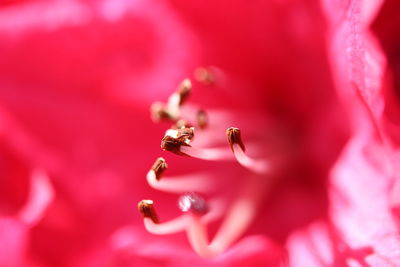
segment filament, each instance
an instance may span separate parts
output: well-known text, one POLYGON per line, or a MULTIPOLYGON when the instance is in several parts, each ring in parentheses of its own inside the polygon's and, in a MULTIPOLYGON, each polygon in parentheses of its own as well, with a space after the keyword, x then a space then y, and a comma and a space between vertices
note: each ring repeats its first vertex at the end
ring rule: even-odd
POLYGON ((170 221, 162 223, 155 223, 149 218, 144 218, 144 225, 146 230, 150 233, 158 235, 165 235, 179 232, 183 231, 186 227, 187 223, 187 218, 184 214, 170 221))
POLYGON ((229 210, 216 235, 210 244, 208 239, 206 226, 197 214, 190 214, 190 224, 186 229, 188 239, 193 249, 201 256, 207 258, 215 257, 223 252, 234 242, 243 235, 253 221, 260 201, 268 186, 269 181, 260 176, 249 177, 248 182, 244 185, 241 193, 238 199, 234 201, 229 210))
MULTIPOLYGON (((191 214, 185 214, 166 222, 160 223, 156 223, 149 218, 144 217, 144 225, 147 231, 150 233, 158 235, 164 235, 171 234, 184 231, 189 227, 190 223, 190 218, 191 214)), ((210 209, 207 213, 202 216, 196 216, 201 222, 204 225, 216 220, 221 217, 225 208, 223 207, 225 206, 222 200, 216 199, 209 202, 210 209)))
MULTIPOLYGON (((192 85, 189 79, 185 79, 168 99, 166 104, 155 104, 152 109, 156 119, 168 119, 177 123, 168 130, 161 141, 162 150, 185 156, 212 161, 235 161, 252 172, 251 176, 244 179, 238 195, 231 203, 228 210, 220 199, 211 201, 210 205, 202 198, 193 193, 189 193, 182 196, 179 201, 181 210, 187 213, 168 221, 160 223, 153 205, 153 200, 142 200, 137 207, 144 217, 144 226, 148 232, 159 235, 165 235, 185 231, 192 247, 201 257, 212 258, 224 252, 245 233, 254 220, 261 200, 272 180, 265 176, 270 172, 270 162, 264 159, 252 158, 245 153, 245 147, 241 137, 241 132, 239 128, 229 127, 226 131, 229 147, 210 147, 218 144, 223 140, 219 130, 224 122, 235 120, 236 116, 231 118, 229 113, 219 112, 211 113, 213 120, 209 121, 207 113, 191 105, 183 105, 187 100, 191 92, 192 85), (207 224, 221 217, 226 211, 226 215, 213 239, 209 243, 207 224), (195 134, 193 125, 199 128, 203 136, 196 137, 196 147, 191 146, 195 134)), ((168 166, 163 158, 158 158, 146 177, 148 183, 152 188, 162 191, 174 193, 195 192, 208 193, 217 187, 217 181, 208 173, 199 173, 190 175, 169 177, 161 177, 168 166)), ((215 83, 216 73, 212 69, 200 68, 195 71, 195 78, 206 86, 215 83)))
POLYGON ((215 183, 212 179, 209 174, 203 173, 194 174, 181 176, 181 177, 176 176, 174 177, 164 177, 161 179, 157 179, 154 171, 150 170, 147 174, 146 178, 149 185, 153 188, 162 191, 176 193, 181 193, 190 191, 203 192, 209 192, 215 187, 215 183))
POLYGON ((52 186, 47 175, 44 171, 38 169, 33 171, 31 175, 31 186, 29 196, 27 202, 24 206, 19 213, 20 219, 30 225, 34 225, 43 218, 44 214, 46 210, 53 200, 54 196, 54 191, 52 186))
POLYGON ((231 160, 235 159, 232 156, 231 152, 226 148, 200 148, 185 146, 181 146, 180 148, 180 152, 189 156, 200 159, 214 161, 231 160))
POLYGON ((259 174, 263 174, 267 173, 269 169, 269 165, 268 162, 262 159, 254 159, 250 157, 243 151, 242 147, 238 144, 233 144, 232 148, 233 150, 234 155, 237 160, 242 166, 247 168, 252 171, 259 174))
POLYGON ((176 118, 179 118, 180 114, 180 99, 181 99, 179 94, 177 93, 173 93, 168 99, 167 108, 171 115, 176 118))
POLYGON ((184 79, 178 87, 176 92, 175 92, 168 98, 167 107, 169 112, 175 117, 179 117, 180 113, 180 107, 187 99, 190 94, 192 86, 191 81, 188 79, 184 79))

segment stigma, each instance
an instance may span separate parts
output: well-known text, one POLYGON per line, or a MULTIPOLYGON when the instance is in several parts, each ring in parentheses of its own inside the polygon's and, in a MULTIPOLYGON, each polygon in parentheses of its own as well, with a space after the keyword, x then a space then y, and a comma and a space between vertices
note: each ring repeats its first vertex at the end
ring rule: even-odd
POLYGON ((206 202, 203 198, 198 195, 194 193, 189 193, 182 195, 179 199, 178 204, 182 212, 193 212, 201 215, 207 213, 209 209, 206 202))

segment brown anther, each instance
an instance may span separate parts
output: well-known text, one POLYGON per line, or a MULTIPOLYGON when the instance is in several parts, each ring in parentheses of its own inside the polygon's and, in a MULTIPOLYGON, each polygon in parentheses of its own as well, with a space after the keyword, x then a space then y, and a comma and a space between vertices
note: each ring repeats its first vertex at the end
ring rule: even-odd
POLYGON ((191 126, 188 122, 182 119, 179 120, 170 128, 175 129, 177 130, 178 129, 186 128, 190 128, 191 126))
POLYGON ((196 115, 197 122, 198 126, 202 129, 206 128, 208 124, 208 119, 207 115, 204 110, 199 110, 196 115))
POLYGON ((185 127, 187 128, 183 128, 177 129, 177 138, 181 138, 184 139, 185 143, 190 143, 190 142, 194 137, 194 127, 189 127, 191 128, 185 127))
POLYGON ((190 94, 192 87, 192 85, 190 79, 184 79, 179 86, 177 90, 177 94, 178 93, 180 97, 179 101, 179 105, 182 105, 188 98, 190 94))
POLYGON ((151 116, 153 120, 153 121, 158 122, 162 120, 170 120, 168 121, 174 120, 173 116, 171 115, 163 104, 159 102, 156 102, 151 105, 151 116))
POLYGON ((238 144, 241 148, 244 152, 245 151, 245 147, 242 141, 241 137, 241 133, 239 128, 237 128, 231 127, 226 130, 227 139, 230 146, 233 152, 233 146, 234 144, 238 144))
POLYGON ((161 148, 165 151, 167 151, 180 155, 184 155, 188 156, 188 155, 180 151, 180 147, 183 146, 190 146, 187 142, 187 137, 185 136, 183 136, 175 138, 168 135, 166 135, 162 140, 161 144, 161 148))
POLYGON ((197 67, 194 72, 194 76, 197 81, 202 83, 206 85, 210 85, 214 83, 215 81, 215 77, 211 70, 207 68, 201 67, 197 67))
POLYGON ((150 218, 154 223, 158 224, 159 222, 158 216, 157 215, 153 206, 153 201, 151 200, 143 200, 138 203, 138 208, 139 212, 143 215, 144 218, 150 218))
POLYGON ((160 157, 154 162, 154 163, 151 169, 154 171, 156 179, 159 180, 164 172, 167 168, 168 166, 164 158, 160 157))

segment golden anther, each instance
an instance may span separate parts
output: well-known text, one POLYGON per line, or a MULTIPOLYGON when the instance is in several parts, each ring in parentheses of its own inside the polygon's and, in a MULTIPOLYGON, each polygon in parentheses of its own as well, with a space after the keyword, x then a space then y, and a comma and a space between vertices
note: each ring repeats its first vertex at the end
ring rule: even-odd
POLYGON ((168 112, 167 108, 163 104, 159 102, 156 102, 151 105, 151 116, 153 121, 158 122, 162 120, 170 120, 168 121, 174 120, 173 116, 168 112))
POLYGON ((226 130, 227 139, 230 146, 233 152, 233 146, 234 144, 238 144, 241 148, 244 152, 245 151, 245 147, 242 141, 241 137, 241 133, 239 128, 237 128, 231 127, 226 130))
POLYGON ((154 223, 158 224, 159 222, 158 217, 153 206, 153 201, 151 200, 143 200, 138 203, 138 208, 139 212, 143 215, 144 218, 150 218, 154 223))
POLYGON ((207 115, 204 110, 199 110, 196 115, 197 122, 198 126, 202 129, 206 128, 208 124, 208 119, 207 115))
POLYGON ((202 67, 197 67, 194 72, 194 76, 197 81, 202 83, 206 85, 210 85, 214 83, 215 81, 215 76, 210 69, 202 67))
POLYGON ((182 105, 188 98, 191 92, 192 87, 192 83, 191 83, 190 79, 184 79, 179 86, 177 90, 177 94, 178 93, 180 97, 179 101, 179 105, 182 105))
POLYGON ((160 157, 154 162, 154 163, 151 169, 154 171, 156 179, 159 180, 161 177, 163 173, 167 168, 168 166, 164 158, 160 157))
POLYGON ((171 136, 167 135, 162 139, 161 143, 161 147, 164 151, 168 151, 179 155, 184 155, 189 156, 186 154, 181 152, 180 149, 181 146, 190 146, 187 142, 187 136, 183 136, 175 138, 171 136))
POLYGON ((191 128, 186 127, 184 128, 177 129, 177 138, 180 138, 185 139, 185 143, 190 143, 190 142, 194 137, 194 127, 189 127, 191 128))
POLYGON ((190 128, 191 126, 188 122, 182 119, 181 119, 177 121, 171 128, 176 130, 179 129, 186 128, 190 128))

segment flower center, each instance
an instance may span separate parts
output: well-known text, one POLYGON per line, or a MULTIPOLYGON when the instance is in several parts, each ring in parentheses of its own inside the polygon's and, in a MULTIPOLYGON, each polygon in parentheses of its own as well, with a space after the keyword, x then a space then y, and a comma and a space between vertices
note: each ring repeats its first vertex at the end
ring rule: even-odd
MULTIPOLYGON (((244 234, 254 219, 260 202, 271 180, 266 177, 270 172, 270 163, 264 159, 255 159, 245 154, 245 148, 240 129, 233 127, 228 128, 225 132, 229 146, 209 148, 192 145, 193 138, 201 137, 211 139, 220 137, 220 133, 216 131, 208 131, 209 125, 207 113, 203 110, 198 110, 192 114, 183 113, 181 109, 186 103, 192 89, 192 82, 186 78, 178 87, 176 91, 170 96, 167 103, 156 103, 152 105, 152 119, 157 122, 161 120, 166 120, 175 124, 167 130, 161 142, 161 149, 179 155, 197 158, 205 160, 237 162, 249 171, 242 180, 237 195, 228 204, 223 196, 210 196, 213 190, 220 186, 211 172, 195 173, 179 177, 163 177, 168 166, 164 158, 158 158, 153 165, 147 175, 147 181, 150 186, 161 191, 181 194, 178 203, 183 214, 170 221, 160 223, 153 204, 152 200, 142 200, 137 207, 144 218, 145 229, 154 234, 168 234, 186 231, 189 242, 196 253, 203 257, 214 257, 222 253, 244 234), (223 216, 223 220, 217 233, 212 241, 208 242, 207 224, 223 216), (202 193, 208 195, 208 201, 201 197, 196 193, 202 193)), ((195 78, 200 82, 210 86, 218 82, 218 78, 216 74, 205 68, 198 68, 195 73, 195 78)))

